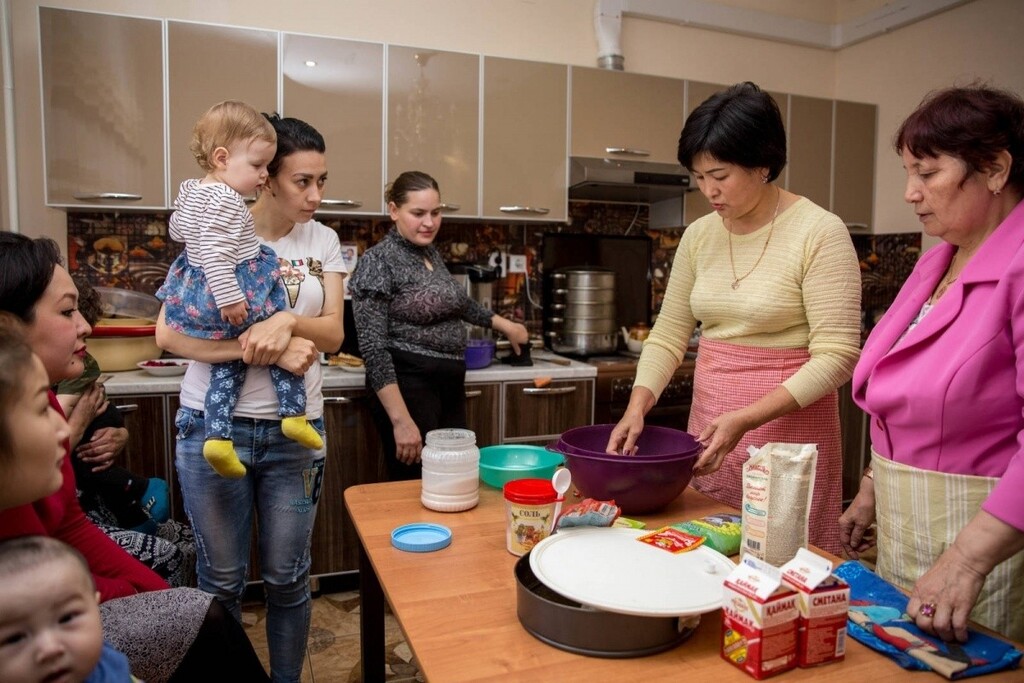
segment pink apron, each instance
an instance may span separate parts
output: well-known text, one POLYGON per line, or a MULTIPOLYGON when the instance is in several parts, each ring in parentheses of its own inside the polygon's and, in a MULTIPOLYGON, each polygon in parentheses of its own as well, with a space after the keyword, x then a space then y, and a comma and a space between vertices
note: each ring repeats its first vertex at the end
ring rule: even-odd
MULTIPOLYGON (((811 544, 837 555, 841 554, 838 525, 842 504, 842 454, 837 391, 832 391, 810 405, 776 419, 746 433, 735 449, 726 456, 720 469, 712 474, 694 478, 690 484, 699 491, 721 502, 740 508, 742 492, 742 466, 748 458, 747 449, 751 444, 758 448, 769 442, 814 443, 819 449, 809 525, 809 536, 811 544)), ((798 371, 810 358, 807 349, 777 349, 748 347, 702 338, 696 363, 692 406, 687 430, 696 437, 719 415, 747 406, 765 396, 798 371)))

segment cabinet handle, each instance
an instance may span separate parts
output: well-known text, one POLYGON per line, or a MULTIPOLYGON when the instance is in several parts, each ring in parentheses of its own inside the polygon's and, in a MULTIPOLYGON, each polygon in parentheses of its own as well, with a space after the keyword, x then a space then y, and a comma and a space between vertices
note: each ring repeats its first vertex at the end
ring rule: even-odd
POLYGON ((439 208, 445 211, 449 211, 456 212, 461 209, 461 205, 444 203, 441 203, 439 208))
POLYGON ((343 207, 358 208, 362 206, 362 201, 339 199, 321 199, 321 206, 338 206, 343 207))
POLYGON ((482 390, 468 390, 465 392, 465 396, 467 399, 480 397, 483 393, 482 390))
POLYGON ((531 387, 526 387, 522 389, 522 393, 528 395, 556 395, 567 394, 575 392, 577 387, 575 386, 568 386, 566 387, 545 387, 541 388, 531 387))
POLYGON ((77 193, 72 196, 79 200, 92 200, 107 199, 131 201, 140 201, 143 195, 130 193, 108 192, 98 192, 96 193, 77 193))
POLYGON ((346 397, 342 396, 332 396, 328 397, 323 397, 323 404, 349 404, 353 402, 351 398, 346 397))
POLYGON ((512 206, 503 206, 499 208, 499 211, 506 213, 523 213, 540 215, 544 215, 550 212, 549 208, 514 205, 512 206))
POLYGON ((606 147, 606 153, 611 154, 620 154, 634 156, 646 157, 650 156, 650 152, 647 150, 622 147, 606 147))
POLYGON ((121 414, 133 412, 138 410, 138 404, 122 404, 115 407, 121 414))

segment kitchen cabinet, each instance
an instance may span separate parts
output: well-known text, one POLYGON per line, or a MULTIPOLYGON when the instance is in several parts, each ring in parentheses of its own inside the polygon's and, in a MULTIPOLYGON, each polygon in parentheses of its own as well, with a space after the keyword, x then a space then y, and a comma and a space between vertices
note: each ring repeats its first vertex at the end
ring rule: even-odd
POLYGON ((483 447, 501 443, 501 414, 500 405, 502 393, 500 382, 489 384, 468 384, 465 389, 466 403, 467 428, 473 431, 476 437, 476 446, 483 447))
POLYGON ((461 216, 479 216, 479 122, 480 100, 480 57, 476 55, 389 45, 387 65, 387 178, 390 183, 403 171, 419 170, 430 174, 439 183, 444 210, 461 216))
POLYGON ((877 105, 842 101, 835 101, 834 106, 834 146, 832 211, 850 225, 869 227, 873 225, 875 152, 876 148, 877 105))
POLYGON ((684 119, 684 80, 626 72, 574 66, 571 70, 571 156, 662 162, 676 164, 678 139, 684 119))
POLYGON ((178 395, 146 394, 110 397, 111 403, 118 406, 128 432, 128 441, 119 465, 136 474, 151 477, 158 477, 167 481, 171 494, 170 508, 172 518, 182 522, 187 522, 174 466, 174 447, 175 439, 174 420, 178 404, 178 395))
POLYGON ((825 99, 792 95, 790 99, 790 109, 789 154, 788 190, 806 197, 818 205, 827 209, 831 207, 831 189, 833 110, 833 101, 825 99))
POLYGON ((224 100, 240 100, 263 112, 270 113, 278 110, 278 32, 214 25, 167 21, 167 55, 169 122, 168 138, 170 167, 169 196, 172 202, 183 179, 205 176, 189 149, 194 124, 209 107, 224 100))
POLYGON ((554 381, 546 387, 536 388, 532 382, 510 381, 504 383, 504 412, 503 443, 533 443, 544 445, 557 438, 567 429, 591 424, 594 410, 594 379, 554 381))
POLYGON ((864 469, 870 462, 870 432, 867 414, 852 400, 852 386, 849 382, 838 389, 843 462, 842 471, 842 492, 844 507, 854 498, 858 492, 864 469))
POLYGON ((330 174, 320 209, 320 213, 367 213, 378 215, 384 212, 383 189, 386 182, 383 169, 384 147, 384 44, 318 37, 285 33, 282 37, 281 73, 283 92, 282 115, 307 121, 322 134, 326 142, 330 174))
POLYGON ((524 220, 564 221, 567 216, 567 86, 568 66, 493 57, 485 57, 483 65, 483 200, 482 215, 489 218, 513 218, 524 220))
POLYGON ((349 486, 386 480, 381 444, 368 405, 368 389, 349 389, 345 390, 328 390, 324 392, 324 417, 327 450, 325 470, 312 541, 311 558, 311 573, 315 575, 334 573, 357 569, 359 543, 344 506, 343 491, 349 486))
POLYGON ((46 195, 47 205, 71 207, 162 208, 166 204, 164 166, 164 113, 162 21, 158 20, 40 7, 39 13, 46 195))

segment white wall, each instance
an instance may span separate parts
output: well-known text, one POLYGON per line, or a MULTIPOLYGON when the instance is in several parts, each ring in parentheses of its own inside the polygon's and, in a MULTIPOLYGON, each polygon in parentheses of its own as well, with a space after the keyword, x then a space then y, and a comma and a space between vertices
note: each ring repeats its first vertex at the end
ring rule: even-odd
MULTIPOLYGON (((1024 94, 1024 4, 1018 0, 977 0, 968 4, 839 52, 804 47, 627 17, 623 22, 622 46, 627 70, 720 83, 753 80, 768 89, 812 96, 869 102, 879 104, 879 147, 877 155, 875 218, 878 232, 917 230, 901 201, 902 173, 887 145, 896 126, 929 89, 979 75, 1024 94)), ((15 81, 17 152, 21 231, 31 235, 47 234, 64 243, 65 213, 43 206, 41 119, 39 85, 37 7, 42 5, 266 28, 588 66, 595 66, 597 47, 593 29, 593 0, 320 0, 300 4, 280 0, 218 1, 196 0, 11 0, 15 81)))

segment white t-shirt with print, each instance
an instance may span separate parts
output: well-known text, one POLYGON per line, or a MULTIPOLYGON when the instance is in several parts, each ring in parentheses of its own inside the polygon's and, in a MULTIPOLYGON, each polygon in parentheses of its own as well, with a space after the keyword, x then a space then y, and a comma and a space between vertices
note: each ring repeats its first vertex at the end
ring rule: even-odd
MULTIPOLYGON (((277 253, 286 292, 286 309, 296 314, 311 317, 320 316, 325 298, 322 274, 328 272, 347 274, 337 234, 331 229, 315 220, 301 224, 297 224, 289 234, 274 242, 261 241, 277 253)), ((265 367, 249 366, 234 416, 261 419, 278 419, 279 402, 272 386, 269 369, 265 367)), ((182 406, 203 411, 210 380, 210 364, 195 361, 189 367, 181 383, 180 401, 182 406)), ((306 419, 315 419, 322 416, 323 408, 322 385, 322 369, 319 363, 314 363, 305 375, 307 399, 306 419)))

